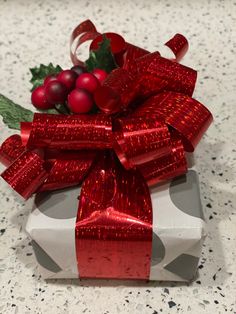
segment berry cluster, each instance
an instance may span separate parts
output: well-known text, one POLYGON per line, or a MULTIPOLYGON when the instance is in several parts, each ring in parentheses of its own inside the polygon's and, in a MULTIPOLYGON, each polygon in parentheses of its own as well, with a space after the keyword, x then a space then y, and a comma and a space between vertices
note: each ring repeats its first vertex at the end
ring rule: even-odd
POLYGON ((95 69, 92 73, 88 73, 84 67, 79 66, 75 66, 68 70, 64 70, 60 72, 57 76, 47 76, 44 80, 44 84, 33 90, 31 97, 32 104, 38 109, 43 110, 54 108, 56 105, 63 104, 73 113, 88 113, 93 108, 94 104, 93 95, 95 91, 105 79, 108 73, 100 69, 95 69))

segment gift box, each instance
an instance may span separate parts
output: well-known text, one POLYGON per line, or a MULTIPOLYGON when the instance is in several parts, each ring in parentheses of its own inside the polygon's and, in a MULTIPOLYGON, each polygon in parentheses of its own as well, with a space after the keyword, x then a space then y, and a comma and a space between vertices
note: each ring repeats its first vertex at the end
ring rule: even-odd
POLYGON ((174 59, 163 58, 158 51, 150 52, 125 41, 123 37, 115 33, 99 33, 91 21, 87 20, 75 27, 71 37, 71 59, 74 66, 68 71, 52 65, 31 69, 33 88, 31 100, 33 105, 44 112, 34 113, 19 106, 2 97, 3 118, 11 127, 19 128, 22 133, 13 135, 4 141, 0 148, 0 161, 7 167, 1 176, 19 195, 26 199, 34 196, 34 207, 29 216, 26 230, 32 239, 32 244, 43 278, 94 278, 189 281, 195 276, 205 233, 205 225, 202 212, 197 172, 188 160, 213 120, 211 112, 202 104, 192 97, 197 77, 196 71, 179 63, 189 47, 184 35, 177 34, 165 44, 174 52, 174 59), (84 62, 79 59, 78 50, 87 40, 91 40, 89 59, 84 62))
MULTIPOLYGON (((205 227, 199 191, 198 176, 195 170, 191 169, 187 174, 174 179, 162 185, 150 188, 150 192, 153 209, 152 249, 149 278, 151 280, 191 281, 195 276, 205 234, 205 227)), ((80 194, 80 186, 58 191, 39 193, 35 198, 34 207, 28 219, 26 230, 29 235, 32 239, 32 244, 37 261, 40 273, 43 278, 51 279, 58 278, 80 278, 80 270, 76 252, 75 229, 78 204, 78 198, 80 194)), ((95 260, 96 252, 90 252, 91 256, 89 257, 94 265, 98 262, 95 260)), ((110 267, 106 263, 113 263, 108 260, 98 267, 110 267)), ((133 264, 138 263, 138 260, 133 260, 133 264)), ((109 254, 103 258, 109 258, 109 254)), ((116 252, 111 252, 110 254, 116 254, 116 252)), ((86 250, 91 250, 88 246, 86 250)))

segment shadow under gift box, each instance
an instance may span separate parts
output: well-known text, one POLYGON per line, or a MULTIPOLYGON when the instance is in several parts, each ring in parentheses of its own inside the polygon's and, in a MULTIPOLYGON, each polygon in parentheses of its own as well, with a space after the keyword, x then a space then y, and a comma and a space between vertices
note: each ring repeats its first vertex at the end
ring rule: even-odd
MULTIPOLYGON (((197 173, 192 169, 186 174, 162 185, 158 185, 150 189, 153 211, 153 227, 152 252, 150 274, 150 280, 154 280, 189 281, 194 279, 197 269, 199 259, 205 234, 205 225, 200 198, 198 178, 197 173)), ((78 204, 78 197, 80 193, 79 186, 59 191, 41 193, 36 196, 33 209, 28 219, 26 230, 32 239, 32 244, 42 277, 46 279, 52 278, 79 278, 79 270, 77 265, 75 235, 75 228, 78 204)))

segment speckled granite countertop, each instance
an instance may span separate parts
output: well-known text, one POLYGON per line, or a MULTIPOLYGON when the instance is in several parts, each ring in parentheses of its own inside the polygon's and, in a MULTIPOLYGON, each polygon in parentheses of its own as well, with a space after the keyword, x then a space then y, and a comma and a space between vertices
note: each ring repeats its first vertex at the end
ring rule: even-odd
MULTIPOLYGON (((236 133, 235 129, 236 119, 235 93, 236 87, 236 40, 235 36, 236 20, 236 3, 232 1, 184 1, 132 1, 94 0, 80 1, 70 0, 53 1, 1 0, 0 5, 0 92, 26 107, 30 107, 29 78, 29 68, 41 62, 46 63, 51 61, 68 68, 70 64, 67 47, 69 34, 74 26, 83 19, 91 18, 102 31, 112 30, 124 34, 127 40, 150 50, 158 49, 165 52, 162 44, 176 32, 184 33, 190 41, 190 50, 183 63, 199 70, 198 82, 194 96, 208 106, 214 115, 215 121, 198 147, 196 153, 197 164, 200 175, 200 185, 205 215, 208 226, 208 236, 205 243, 199 268, 199 278, 189 285, 183 284, 152 282, 145 285, 139 282, 67 280, 44 281, 39 276, 29 240, 23 231, 23 227, 30 209, 30 204, 21 204, 18 199, 11 196, 5 187, 1 184, 0 229, 0 313, 132 313, 195 313, 236 313, 236 214, 236 182, 235 177, 236 173, 236 133)), ((0 120, 0 142, 13 133, 5 128, 0 120)))

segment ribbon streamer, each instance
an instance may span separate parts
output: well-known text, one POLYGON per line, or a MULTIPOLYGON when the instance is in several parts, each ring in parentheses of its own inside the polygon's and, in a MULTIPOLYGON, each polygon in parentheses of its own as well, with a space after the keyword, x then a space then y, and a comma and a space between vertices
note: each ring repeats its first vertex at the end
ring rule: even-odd
POLYGON ((149 279, 152 242, 152 208, 149 190, 142 176, 137 171, 127 171, 118 163, 114 157, 108 153, 108 154, 101 155, 87 179, 83 183, 76 223, 76 249, 79 273, 81 278, 114 278, 137 279, 149 279))

